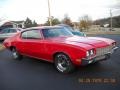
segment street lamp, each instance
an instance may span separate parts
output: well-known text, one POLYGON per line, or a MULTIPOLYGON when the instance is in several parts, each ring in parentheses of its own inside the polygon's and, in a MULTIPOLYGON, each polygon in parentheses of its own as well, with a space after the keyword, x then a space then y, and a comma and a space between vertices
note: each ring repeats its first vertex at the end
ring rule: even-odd
POLYGON ((48 0, 48 7, 49 17, 48 18, 50 26, 52 26, 52 20, 50 7, 50 1, 48 0))

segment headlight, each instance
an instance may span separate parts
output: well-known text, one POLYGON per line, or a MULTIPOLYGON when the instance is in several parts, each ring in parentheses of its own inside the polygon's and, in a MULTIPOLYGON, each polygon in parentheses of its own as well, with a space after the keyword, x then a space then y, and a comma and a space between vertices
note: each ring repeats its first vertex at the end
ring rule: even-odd
POLYGON ((88 57, 92 55, 94 55, 94 50, 92 48, 90 51, 89 49, 86 53, 87 58, 88 57))
POLYGON ((86 54, 87 57, 91 56, 90 55, 89 51, 87 51, 86 54))
POLYGON ((93 55, 94 54, 94 50, 92 50, 94 49, 90 50, 90 55, 93 55))
POLYGON ((113 47, 117 46, 116 45, 116 42, 112 43, 113 47))

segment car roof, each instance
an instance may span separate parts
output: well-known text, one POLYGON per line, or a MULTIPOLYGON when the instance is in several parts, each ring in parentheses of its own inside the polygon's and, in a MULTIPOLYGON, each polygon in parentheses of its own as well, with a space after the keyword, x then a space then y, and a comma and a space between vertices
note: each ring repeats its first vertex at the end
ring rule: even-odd
POLYGON ((37 27, 34 27, 23 29, 23 31, 29 30, 34 29, 32 30, 37 29, 46 29, 59 28, 63 28, 60 26, 41 26, 37 27))

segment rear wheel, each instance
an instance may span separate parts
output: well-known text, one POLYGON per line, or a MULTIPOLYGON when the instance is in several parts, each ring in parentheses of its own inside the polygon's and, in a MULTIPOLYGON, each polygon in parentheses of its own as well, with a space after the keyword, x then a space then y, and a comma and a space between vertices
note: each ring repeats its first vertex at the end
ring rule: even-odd
POLYGON ((54 61, 56 69, 60 72, 65 73, 69 73, 73 71, 74 70, 74 66, 71 61, 69 57, 66 55, 62 53, 55 55, 55 61, 54 59, 55 63, 54 61))
POLYGON ((13 48, 12 51, 12 55, 15 60, 21 60, 22 59, 22 55, 15 49, 17 48, 13 48))

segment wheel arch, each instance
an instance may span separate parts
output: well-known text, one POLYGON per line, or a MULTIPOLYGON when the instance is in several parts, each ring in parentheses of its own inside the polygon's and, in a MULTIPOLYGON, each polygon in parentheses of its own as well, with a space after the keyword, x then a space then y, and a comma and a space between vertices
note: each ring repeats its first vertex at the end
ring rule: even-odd
POLYGON ((57 69, 57 70, 63 73, 70 73, 74 71, 75 67, 75 66, 72 61, 68 53, 62 52, 57 52, 53 54, 53 56, 54 60, 53 58, 55 66, 57 69), (68 66, 69 64, 69 69, 68 69, 64 72, 60 70, 59 66, 57 65, 56 64, 55 56, 59 54, 63 54, 66 55, 69 60, 66 62, 69 62, 68 66), (58 70, 58 68, 59 68, 59 69, 58 70))
POLYGON ((71 60, 71 57, 68 53, 64 52, 55 52, 53 55, 53 61, 55 57, 55 56, 59 54, 64 54, 67 55, 71 60))
POLYGON ((11 51, 12 51, 14 47, 16 50, 16 47, 14 46, 10 46, 9 49, 11 51))

